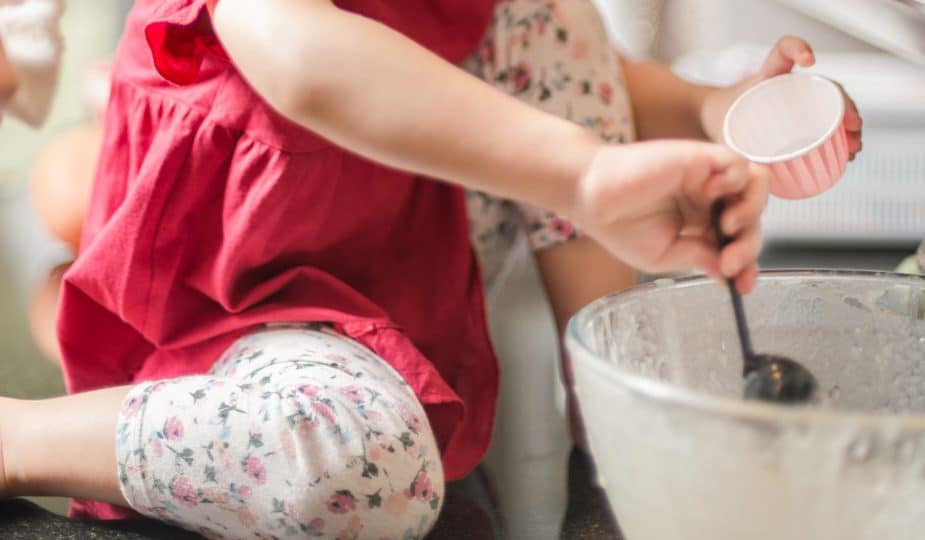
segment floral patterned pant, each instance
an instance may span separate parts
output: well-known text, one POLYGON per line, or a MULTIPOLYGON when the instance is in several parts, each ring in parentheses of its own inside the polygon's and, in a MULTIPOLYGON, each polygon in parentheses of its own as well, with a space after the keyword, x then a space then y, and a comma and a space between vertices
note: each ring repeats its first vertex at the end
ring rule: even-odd
MULTIPOLYGON (((317 326, 267 329, 239 340, 215 365, 210 374, 139 385, 131 390, 120 413, 117 440, 120 485, 128 503, 137 511, 213 537, 242 538, 326 537, 331 538, 420 538, 429 530, 439 512, 444 486, 439 454, 421 405, 399 375, 387 363, 353 341, 317 326)), ((478 51, 462 66, 472 74, 538 108, 576 122, 610 143, 631 142, 635 133, 618 60, 591 0, 498 0, 494 19, 478 51)), ((472 192, 469 201, 472 236, 487 284, 492 282, 521 227, 526 229, 535 250, 574 239, 578 234, 569 223, 546 211, 472 192)))
POLYGON ((422 538, 433 524, 441 507, 444 484, 439 452, 421 404, 397 372, 368 349, 326 328, 305 326, 270 328, 239 339, 216 364, 210 374, 134 386, 123 403, 117 431, 117 452, 120 488, 131 507, 139 512, 215 538, 422 538))

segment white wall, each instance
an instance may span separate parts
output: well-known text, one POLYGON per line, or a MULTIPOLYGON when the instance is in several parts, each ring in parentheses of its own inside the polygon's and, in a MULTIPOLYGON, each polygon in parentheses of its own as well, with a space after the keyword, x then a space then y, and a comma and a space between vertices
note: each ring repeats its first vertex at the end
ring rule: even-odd
POLYGON ((652 56, 669 61, 686 52, 697 50, 718 50, 736 43, 771 43, 783 34, 795 34, 809 39, 817 50, 861 51, 872 50, 870 46, 826 25, 796 12, 771 0, 595 0, 607 19, 608 26, 616 43, 629 54, 652 56))

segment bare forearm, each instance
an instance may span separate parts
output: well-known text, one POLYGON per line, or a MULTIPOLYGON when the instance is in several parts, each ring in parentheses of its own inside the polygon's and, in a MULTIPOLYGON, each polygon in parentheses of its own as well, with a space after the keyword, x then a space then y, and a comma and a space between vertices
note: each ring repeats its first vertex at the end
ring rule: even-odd
POLYGON ((707 139, 708 135, 704 130, 701 116, 704 101, 714 88, 694 84, 679 77, 665 66, 656 62, 623 60, 623 65, 637 130, 640 139, 676 138, 707 139))
POLYGON ((603 247, 590 238, 583 238, 571 242, 539 251, 536 255, 537 262, 552 309, 561 333, 569 320, 577 311, 592 301, 604 295, 613 293, 635 285, 638 279, 636 271, 616 258, 603 247))
POLYGON ((213 18, 217 33, 236 65, 259 93, 284 115, 344 147, 382 163, 516 199, 526 200, 568 214, 576 181, 587 166, 598 145, 584 130, 566 121, 534 109, 488 86, 381 24, 335 8, 328 0, 222 0, 213 18))
MULTIPOLYGON (((637 272, 614 257, 605 249, 588 237, 543 250, 535 256, 553 312, 559 328, 559 336, 563 335, 568 321, 577 311, 590 302, 604 295, 613 293, 635 285, 638 279, 637 272)), ((587 452, 588 448, 578 405, 573 388, 574 381, 571 362, 566 352, 563 348, 561 371, 566 392, 569 423, 574 442, 587 452)))

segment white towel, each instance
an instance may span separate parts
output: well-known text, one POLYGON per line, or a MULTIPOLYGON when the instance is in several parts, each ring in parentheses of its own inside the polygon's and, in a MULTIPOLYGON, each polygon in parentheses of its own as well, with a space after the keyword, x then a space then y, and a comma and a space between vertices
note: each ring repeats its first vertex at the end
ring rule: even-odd
POLYGON ((62 0, 0 0, 0 33, 7 56, 15 68, 20 85, 5 111, 31 125, 37 126, 43 123, 48 113, 56 88, 63 44, 59 28, 59 22, 62 10, 62 0))

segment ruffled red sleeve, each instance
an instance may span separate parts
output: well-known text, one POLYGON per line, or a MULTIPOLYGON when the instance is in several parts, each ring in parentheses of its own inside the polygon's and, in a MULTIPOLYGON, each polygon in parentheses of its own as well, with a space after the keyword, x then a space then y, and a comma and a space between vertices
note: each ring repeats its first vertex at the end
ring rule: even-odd
POLYGON ((210 14, 219 0, 186 0, 177 7, 177 3, 173 2, 168 12, 158 14, 157 18, 145 27, 145 36, 151 52, 155 67, 164 78, 176 84, 182 85, 189 84, 197 80, 203 60, 208 56, 227 61, 228 57, 222 47, 212 27, 210 14))

